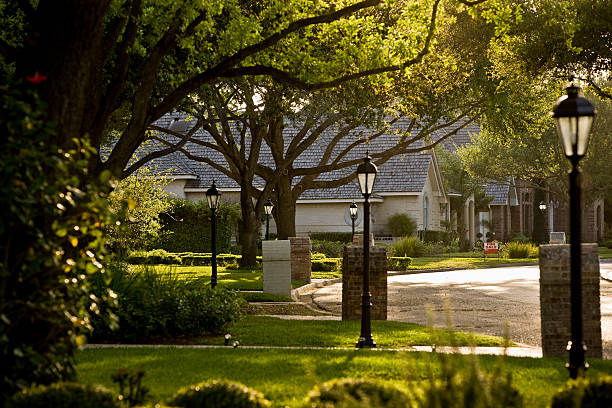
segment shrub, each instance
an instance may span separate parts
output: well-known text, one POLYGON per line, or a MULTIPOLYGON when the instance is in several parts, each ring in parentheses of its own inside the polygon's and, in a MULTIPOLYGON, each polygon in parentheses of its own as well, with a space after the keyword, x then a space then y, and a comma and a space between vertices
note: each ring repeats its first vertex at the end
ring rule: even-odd
POLYGON ((603 241, 599 244, 602 246, 604 246, 610 249, 612 249, 612 239, 608 239, 610 240, 603 241))
POLYGON ((408 270, 409 267, 412 263, 412 258, 408 257, 389 257, 387 258, 388 262, 388 269, 394 271, 403 271, 408 270))
POLYGON ((325 254, 326 258, 339 258, 343 257, 345 242, 324 241, 312 240, 312 251, 325 254))
POLYGON ((175 264, 181 264, 182 260, 180 256, 176 254, 167 252, 161 249, 155 249, 157 250, 145 251, 134 251, 127 257, 126 261, 131 264, 137 265, 141 265, 145 264, 149 265, 162 264, 168 265, 175 264))
POLYGON ((524 406, 522 397, 518 390, 513 386, 510 373, 504 374, 499 367, 492 374, 485 374, 481 372, 474 359, 469 363, 467 371, 459 371, 459 365, 465 364, 465 357, 454 355, 449 356, 440 356, 443 360, 441 367, 443 372, 436 377, 431 377, 424 391, 422 400, 419 406, 428 407, 463 408, 473 407, 488 408, 520 408, 524 406))
POLYGON ((371 380, 361 379, 335 379, 315 387, 309 394, 305 404, 307 407, 318 408, 345 408, 361 406, 376 407, 406 407, 412 405, 412 400, 409 395, 393 385, 371 380))
POLYGON ((528 243, 531 241, 530 238, 525 235, 521 233, 517 233, 512 235, 511 241, 524 243, 528 243))
POLYGON ((427 246, 421 241, 417 237, 413 236, 404 238, 400 241, 393 244, 390 251, 392 256, 397 257, 416 257, 425 255, 427 251, 427 246))
POLYGON ((507 256, 512 259, 521 258, 537 257, 539 253, 539 249, 535 245, 531 243, 514 242, 510 242, 505 245, 504 253, 507 253, 507 256))
POLYGON ((341 270, 341 258, 333 259, 325 258, 327 259, 320 259, 312 260, 312 272, 329 272, 334 271, 341 270))
POLYGON ((553 396, 551 408, 587 408, 612 407, 612 377, 602 377, 594 379, 585 379, 571 380, 553 396))
POLYGON ((121 406, 117 396, 107 389, 98 385, 71 383, 73 382, 60 382, 45 386, 37 386, 25 389, 13 396, 8 403, 8 408, 47 408, 51 407, 56 408, 120 408, 121 406))
POLYGON ((399 237, 406 237, 411 236, 415 234, 417 230, 417 225, 407 214, 397 213, 389 217, 387 221, 387 227, 390 232, 392 236, 399 237))
POLYGON ((457 238, 457 233, 454 231, 430 230, 418 230, 418 235, 422 241, 426 242, 424 243, 440 242, 446 245, 450 245, 453 240, 457 238))
POLYGON ((96 280, 97 290, 111 289, 117 295, 118 305, 103 303, 99 306, 115 314, 119 320, 119 327, 116 331, 103 319, 96 317, 92 319, 93 331, 94 340, 107 340, 131 342, 152 336, 177 335, 197 335, 222 332, 239 319, 242 300, 237 293, 221 287, 212 288, 200 279, 184 280, 170 270, 164 273, 157 273, 146 267, 134 272, 129 272, 126 265, 114 265, 111 269, 111 280, 107 288, 101 278, 96 280))
POLYGON ((326 254, 314 252, 312 253, 311 254, 311 260, 318 260, 327 258, 326 254))
POLYGON ((324 241, 328 241, 346 243, 351 243, 353 238, 352 232, 310 232, 309 235, 311 240, 324 241))
POLYGON ((176 393, 168 403, 170 406, 190 408, 265 408, 271 405, 269 401, 259 392, 251 389, 242 384, 234 382, 214 380, 183 388, 176 393))
MULTIPOLYGON (((169 252, 197 252, 202 253, 211 251, 210 232, 210 210, 205 200, 195 203, 186 200, 174 199, 172 203, 172 207, 166 214, 162 214, 160 218, 162 227, 159 236, 146 245, 150 249, 163 249, 169 252)), ((236 230, 240 215, 239 205, 227 205, 220 203, 217 213, 217 251, 222 252, 231 252, 231 234, 236 230)))

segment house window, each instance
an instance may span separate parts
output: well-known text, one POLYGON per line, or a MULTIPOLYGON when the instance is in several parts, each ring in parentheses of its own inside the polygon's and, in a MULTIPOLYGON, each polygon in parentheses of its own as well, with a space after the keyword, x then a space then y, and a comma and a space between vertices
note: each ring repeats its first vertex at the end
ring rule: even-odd
POLYGON ((423 230, 427 230, 429 226, 429 216, 428 212, 429 208, 429 201, 427 196, 425 196, 423 202, 423 230))
POLYGON ((445 203, 440 203, 440 219, 443 221, 448 221, 447 216, 447 204, 445 203))

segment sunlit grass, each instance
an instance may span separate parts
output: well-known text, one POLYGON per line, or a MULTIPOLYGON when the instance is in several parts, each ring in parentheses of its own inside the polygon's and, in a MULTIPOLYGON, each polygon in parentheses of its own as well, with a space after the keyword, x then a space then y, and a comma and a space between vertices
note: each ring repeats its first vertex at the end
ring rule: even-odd
MULTIPOLYGON (((240 382, 260 391, 277 406, 299 407, 306 395, 316 384, 335 378, 345 377, 360 378, 374 378, 412 386, 424 385, 430 374, 437 375, 440 371, 440 356, 430 353, 390 351, 350 350, 301 350, 225 348, 217 349, 146 348, 90 349, 77 353, 77 367, 78 381, 102 384, 111 389, 116 389, 109 376, 120 368, 143 368, 146 373, 143 383, 151 389, 151 401, 162 401, 168 399, 181 387, 212 379, 227 379, 240 382)), ((568 373, 564 366, 566 360, 559 358, 505 358, 502 363, 505 370, 511 372, 513 381, 524 397, 526 407, 548 407, 553 394, 568 378, 568 373)), ((590 360, 589 377, 612 373, 612 362, 594 359, 590 360)), ((491 372, 502 358, 491 356, 481 356, 476 359, 484 371, 491 372)))

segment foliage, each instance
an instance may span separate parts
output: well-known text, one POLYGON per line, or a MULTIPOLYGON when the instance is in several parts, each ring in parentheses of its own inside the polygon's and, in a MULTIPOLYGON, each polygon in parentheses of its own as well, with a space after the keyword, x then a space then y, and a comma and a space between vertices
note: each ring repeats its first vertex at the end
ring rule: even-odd
POLYGON ((394 385, 373 380, 365 379, 358 379, 342 378, 328 381, 315 387, 309 394, 305 403, 305 407, 314 408, 333 408, 376 407, 408 407, 413 406, 413 400, 408 394, 394 385))
POLYGON ((341 242, 312 240, 312 252, 322 253, 326 255, 327 258, 340 258, 344 256, 344 248, 347 243, 341 242))
POLYGON ((425 255, 427 250, 427 246, 416 236, 406 237, 392 245, 390 250, 390 254, 395 257, 417 257, 425 255))
POLYGON ((521 233, 516 233, 511 237, 511 241, 516 242, 524 243, 528 243, 531 241, 530 238, 525 235, 521 233))
MULTIPOLYGON (((176 253, 167 252, 161 249, 148 251, 137 251, 133 252, 126 258, 126 262, 133 265, 173 265, 196 266, 210 266, 212 262, 212 253, 194 253, 190 252, 176 253)), ((239 268, 237 262, 241 259, 241 255, 226 254, 216 254, 217 265, 235 269, 239 268)), ((257 257, 258 264, 261 264, 261 257, 257 257)))
POLYGON ((570 380, 553 396, 551 408, 588 408, 607 407, 612 406, 612 378, 604 376, 592 379, 581 378, 576 380, 570 380))
MULTIPOLYGON (((161 216, 162 233, 148 244, 150 249, 163 249, 169 252, 211 252, 210 208, 205 200, 195 203, 180 199, 173 199, 170 210, 161 216)), ((231 238, 237 229, 237 224, 240 218, 240 211, 238 205, 227 205, 220 203, 218 208, 216 225, 217 231, 216 243, 218 252, 231 252, 231 238)))
POLYGON ((121 367, 116 373, 111 375, 111 380, 119 386, 119 396, 120 400, 126 403, 130 407, 143 404, 149 392, 148 387, 142 385, 142 380, 145 374, 143 369, 130 370, 121 367))
POLYGON ((400 213, 396 213, 388 218, 387 223, 387 227, 393 237, 408 237, 416 234, 417 228, 417 224, 409 215, 400 213))
POLYGON ((337 271, 342 269, 342 258, 335 258, 333 259, 327 258, 323 259, 314 259, 311 261, 312 267, 312 272, 328 272, 337 271))
POLYGON ((600 243, 601 246, 604 246, 610 249, 612 249, 612 239, 609 239, 600 243))
POLYGON ((388 269, 392 271, 404 271, 409 269, 409 267, 412 263, 412 258, 410 257, 389 257, 387 258, 388 264, 388 269))
POLYGON ((272 404, 259 392, 249 388, 242 384, 234 382, 214 380, 183 388, 176 393, 170 400, 168 404, 172 406, 190 408, 263 408, 268 407, 272 404))
POLYGON ((58 382, 47 386, 36 386, 27 388, 16 394, 10 399, 7 405, 8 408, 47 408, 51 407, 56 408, 121 408, 122 406, 117 397, 109 390, 99 385, 81 384, 70 382, 58 382))
POLYGON ((352 243, 353 237, 351 232, 310 232, 309 235, 310 239, 314 241, 324 241, 341 242, 347 244, 352 243))
POLYGON ((418 234, 421 240, 422 240, 426 243, 431 243, 440 242, 447 245, 451 245, 456 237, 457 239, 457 233, 454 231, 448 231, 426 230, 418 231, 418 234))
MULTIPOLYGON (((104 172, 99 179, 88 178, 87 165, 91 152, 86 143, 75 143, 75 149, 63 150, 54 146, 54 134, 44 115, 45 106, 34 92, 19 83, 0 86, 0 156, 2 164, 0 171, 0 205, 3 214, 0 226, 0 247, 3 253, 0 269, 0 357, 4 369, 0 380, 0 400, 31 383, 43 384, 73 377, 73 353, 82 339, 81 334, 89 329, 89 315, 99 313, 97 305, 100 299, 90 296, 87 276, 100 270, 104 241, 101 227, 111 222, 106 207, 105 190, 109 189, 109 174, 104 172)), ((100 292, 97 296, 104 297, 108 294, 100 292)))
MULTIPOLYGON (((94 340, 109 340, 131 342, 145 339, 152 336, 172 336, 187 335, 196 336, 206 334, 223 332, 240 318, 242 301, 237 293, 219 286, 214 289, 204 283, 202 279, 186 279, 171 271, 161 273, 146 267, 134 272, 129 272, 126 266, 118 264, 111 269, 111 280, 108 286, 117 296, 118 305, 100 305, 118 316, 119 328, 113 331, 103 319, 94 319, 94 340)), ((103 281, 97 280, 97 290, 104 291, 106 287, 103 281)))
POLYGON ((499 366, 491 374, 486 374, 481 371, 474 356, 449 355, 449 356, 440 355, 441 363, 441 373, 435 377, 430 375, 429 383, 425 388, 423 398, 419 405, 434 408, 495 408, 499 407, 514 408, 524 408, 523 398, 518 390, 512 383, 511 373, 504 373, 499 366), (471 359, 467 364, 467 372, 461 371, 460 366, 466 363, 466 358, 471 359))
POLYGON ((505 244, 504 248, 504 252, 508 258, 537 258, 539 254, 539 248, 531 243, 525 243, 512 241, 505 244))
POLYGON ((150 169, 140 169, 138 172, 120 181, 116 188, 109 194, 109 205, 111 212, 122 215, 117 220, 122 224, 112 224, 108 226, 109 244, 115 253, 126 254, 133 250, 143 249, 151 241, 158 237, 161 228, 160 215, 170 209, 171 205, 169 194, 164 191, 164 187, 171 181, 163 174, 153 174, 150 169))

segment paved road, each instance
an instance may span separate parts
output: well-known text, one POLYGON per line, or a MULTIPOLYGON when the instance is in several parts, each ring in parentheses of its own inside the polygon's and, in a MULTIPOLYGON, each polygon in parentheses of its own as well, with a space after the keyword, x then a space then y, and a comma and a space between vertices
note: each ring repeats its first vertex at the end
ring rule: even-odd
MULTIPOLYGON (((428 324, 428 314, 432 316, 435 326, 446 327, 447 315, 452 316, 452 325, 462 330, 469 330, 481 333, 502 336, 507 324, 510 338, 516 342, 533 346, 541 346, 540 328, 539 285, 539 270, 537 266, 521 266, 490 269, 467 270, 390 276, 388 280, 388 319, 392 320, 428 324)), ((612 358, 612 283, 601 279, 601 297, 602 333, 605 358, 612 358)), ((335 284, 317 290, 311 293, 311 298, 316 305, 336 314, 341 314, 341 284, 335 284)), ((612 277, 612 263, 601 264, 602 274, 609 273, 612 277)))

